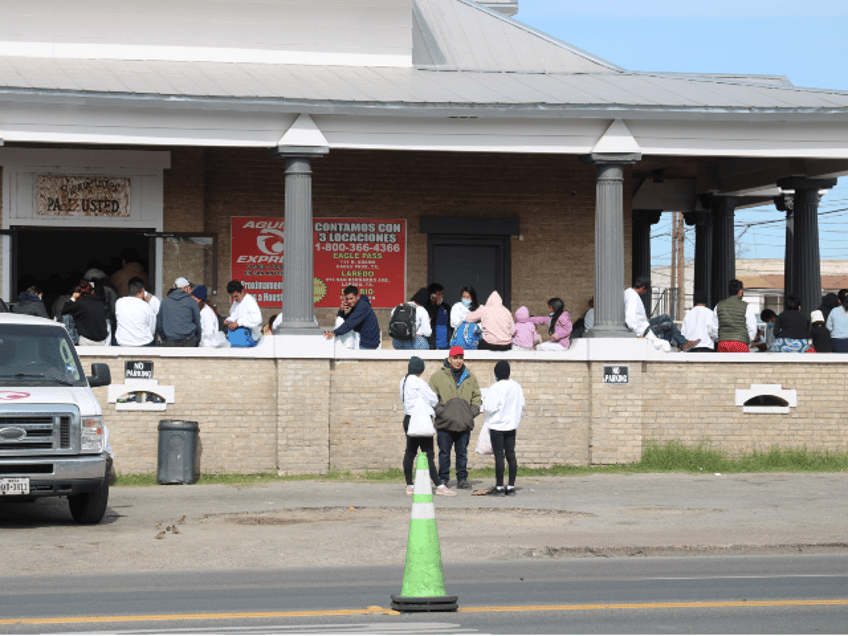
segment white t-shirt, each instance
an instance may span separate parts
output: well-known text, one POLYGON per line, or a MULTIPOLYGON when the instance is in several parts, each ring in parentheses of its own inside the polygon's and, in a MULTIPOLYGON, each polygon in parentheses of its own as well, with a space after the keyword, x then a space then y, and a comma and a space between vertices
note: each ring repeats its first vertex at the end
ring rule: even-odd
POLYGON ((714 331, 715 316, 712 310, 704 306, 696 306, 689 310, 684 318, 681 328, 681 334, 689 340, 698 340, 696 347, 703 347, 714 348, 715 341, 718 333, 714 331))
POLYGON ((127 296, 117 299, 116 304, 116 340, 119 346, 141 346, 149 344, 153 340, 156 323, 156 314, 148 302, 133 296, 127 296))
POLYGON ((218 347, 225 346, 226 338, 219 328, 219 324, 217 315, 209 305, 205 305, 200 312, 201 338, 199 346, 204 347, 218 347))

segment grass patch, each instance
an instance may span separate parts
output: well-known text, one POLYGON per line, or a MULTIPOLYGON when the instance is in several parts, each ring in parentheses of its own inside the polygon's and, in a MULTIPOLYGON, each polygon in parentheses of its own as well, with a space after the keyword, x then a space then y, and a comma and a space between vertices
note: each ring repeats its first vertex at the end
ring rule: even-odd
MULTIPOLYGON (((774 446, 767 450, 757 450, 737 456, 715 448, 707 441, 689 447, 678 441, 661 443, 650 441, 645 444, 640 462, 626 464, 591 466, 557 465, 545 468, 519 467, 518 477, 549 476, 584 476, 593 474, 680 473, 724 473, 817 472, 848 472, 848 451, 833 451, 802 448, 786 448, 774 446)), ((203 485, 216 484, 244 487, 274 482, 314 480, 348 482, 382 482, 397 483, 405 481, 400 467, 379 471, 352 472, 334 469, 323 475, 295 475, 279 476, 276 472, 251 474, 229 473, 202 474, 197 483, 203 485)), ((156 473, 118 474, 116 487, 140 487, 157 485, 156 473)), ((494 467, 468 470, 471 479, 495 479, 494 467)))

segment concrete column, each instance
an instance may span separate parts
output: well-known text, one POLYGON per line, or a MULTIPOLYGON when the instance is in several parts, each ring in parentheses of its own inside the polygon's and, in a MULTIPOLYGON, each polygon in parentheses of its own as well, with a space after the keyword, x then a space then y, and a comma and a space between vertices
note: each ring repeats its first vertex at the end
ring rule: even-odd
MULTIPOLYGON (((632 210, 632 279, 642 275, 651 276, 651 243, 650 238, 651 226, 660 220, 662 210, 632 210)), ((650 287, 642 297, 646 309, 646 313, 650 315, 652 304, 652 291, 650 287)))
POLYGON ((282 321, 274 334, 321 334, 314 314, 312 220, 312 159, 327 153, 323 152, 293 152, 277 151, 276 156, 285 158, 285 237, 282 321))
POLYGON ((711 205, 713 216, 712 276, 712 282, 711 302, 714 304, 728 296, 728 283, 735 278, 735 241, 734 226, 735 208, 737 201, 737 197, 720 196, 711 198, 711 205))
POLYGON ((595 154, 580 157, 580 162, 594 164, 596 168, 595 252, 595 324, 588 336, 596 338, 628 337, 633 336, 624 323, 624 235, 623 200, 624 166, 635 162, 642 158, 640 154, 595 154))
POLYGON ((694 211, 683 214, 687 224, 695 227, 695 253, 694 270, 693 291, 706 293, 708 298, 707 305, 712 308, 719 299, 713 299, 711 295, 712 291, 711 287, 712 275, 711 267, 713 247, 713 214, 703 211, 694 211))
POLYGON ((797 281, 792 279, 796 271, 794 264, 795 260, 794 255, 794 198, 792 194, 783 194, 773 199, 777 210, 785 212, 786 216, 785 248, 784 267, 784 298, 791 294, 795 293, 793 290, 797 289, 797 281))
POLYGON ((822 298, 818 220, 819 191, 832 188, 836 185, 837 179, 812 179, 791 177, 778 181, 778 186, 785 190, 794 190, 793 231, 793 266, 792 281, 794 288, 792 292, 798 297, 801 303, 801 311, 807 314, 818 307, 822 298))

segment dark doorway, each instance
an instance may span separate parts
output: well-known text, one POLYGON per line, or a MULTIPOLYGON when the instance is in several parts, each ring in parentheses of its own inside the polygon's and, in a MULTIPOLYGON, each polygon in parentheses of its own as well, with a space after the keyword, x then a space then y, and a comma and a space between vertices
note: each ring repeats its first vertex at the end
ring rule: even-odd
POLYGON ((96 266, 108 275, 121 268, 121 251, 126 247, 134 248, 140 255, 142 264, 152 277, 149 261, 153 239, 145 235, 145 230, 110 230, 83 228, 12 228, 12 254, 11 301, 16 301, 19 293, 34 285, 40 287, 44 293, 43 301, 49 312, 54 300, 75 285, 89 268, 96 266))
POLYGON ((477 292, 479 303, 484 304, 491 292, 497 290, 501 296, 506 306, 510 306, 509 263, 509 237, 499 237, 436 235, 428 238, 429 270, 429 282, 438 282, 445 287, 444 296, 446 302, 451 305, 460 300, 461 294, 460 289, 464 286, 473 286, 477 292))

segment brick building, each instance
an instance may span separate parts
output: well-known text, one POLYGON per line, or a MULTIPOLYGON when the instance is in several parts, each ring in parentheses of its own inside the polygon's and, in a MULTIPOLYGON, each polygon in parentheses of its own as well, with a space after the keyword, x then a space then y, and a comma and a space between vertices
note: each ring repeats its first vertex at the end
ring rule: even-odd
MULTIPOLYGON (((446 286, 446 300, 457 300, 459 287, 474 281, 483 297, 496 288, 512 308, 524 305, 541 314, 549 297, 560 296, 575 317, 596 297, 594 343, 566 353, 561 368, 542 354, 528 353, 526 373, 593 397, 572 409, 555 397, 536 425, 586 432, 563 457, 553 452, 557 445, 538 440, 538 461, 617 461, 639 453, 645 401, 605 406, 587 370, 654 356, 624 328, 622 290, 633 275, 649 271, 649 224, 663 211, 684 211, 697 229, 695 285, 717 300, 734 274, 733 210, 779 197, 793 217, 790 282, 803 298, 819 295, 817 207, 819 194, 848 172, 848 93, 795 88, 784 77, 687 75, 630 71, 529 28, 508 17, 521 7, 513 0, 321 0, 134 2, 119 0, 109 6, 121 28, 118 39, 89 17, 99 4, 86 0, 62 4, 35 0, 6 11, 0 30, 2 217, 0 296, 13 299, 28 280, 57 295, 69 274, 98 259, 107 269, 125 245, 140 251, 159 296, 181 275, 206 284, 222 300, 226 283, 237 271, 235 219, 245 217, 285 221, 285 246, 264 245, 284 265, 286 285, 264 305, 264 314, 283 313, 283 327, 261 352, 195 352, 193 361, 166 350, 154 353, 163 375, 179 385, 176 416, 203 421, 214 410, 184 397, 231 405, 221 368, 237 369, 261 395, 265 414, 273 392, 274 416, 262 425, 276 446, 267 465, 289 471, 291 448, 315 461, 294 463, 321 471, 335 464, 336 450, 355 448, 343 433, 357 423, 336 419, 348 367, 362 385, 376 387, 403 365, 391 350, 357 362, 321 341, 318 326, 331 322, 344 276, 327 276, 313 237, 320 219, 401 222, 404 259, 379 273, 383 287, 375 295, 383 325, 390 306, 436 278, 446 286), (601 460, 591 424, 607 418, 622 436, 622 453, 615 454, 612 432, 601 460)), ((215 471, 246 464, 230 456, 248 442, 226 426, 241 430, 256 418, 222 419, 215 471)), ((394 439, 395 427, 382 408, 362 411, 370 431, 394 439)), ((116 426, 128 444, 139 421, 115 410, 116 426)), ((331 253, 374 252, 366 232, 367 249, 331 248, 331 253)), ((106 356, 120 364, 135 352, 111 351, 106 356)), ((361 276, 361 263, 351 261, 346 280, 361 276)), ((148 428, 157 416, 136 414, 148 428)), ((634 383, 647 372, 630 366, 634 383)))

